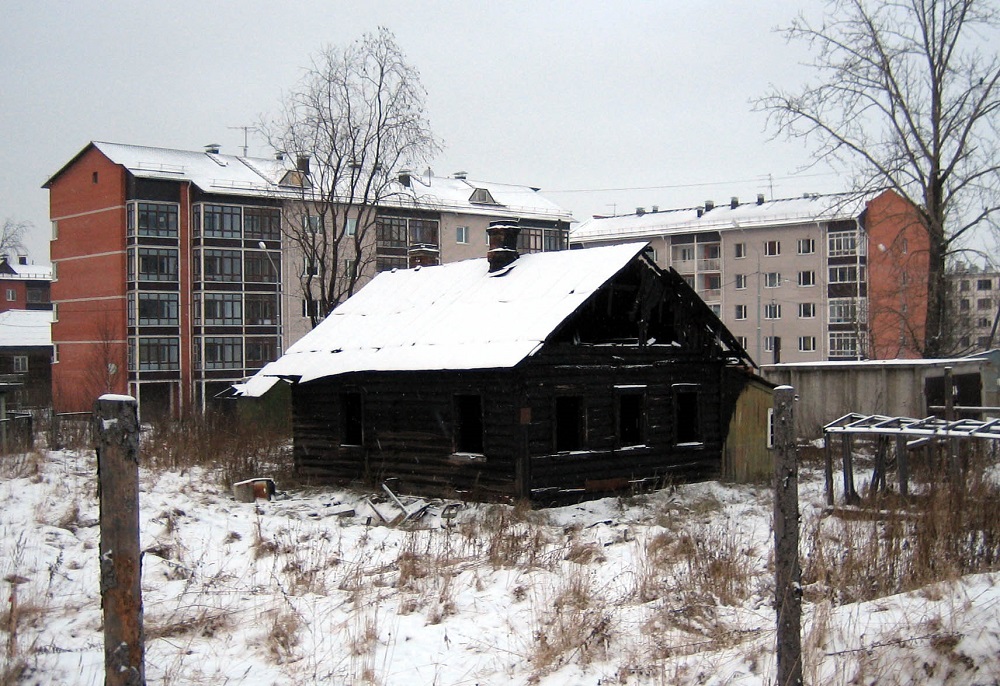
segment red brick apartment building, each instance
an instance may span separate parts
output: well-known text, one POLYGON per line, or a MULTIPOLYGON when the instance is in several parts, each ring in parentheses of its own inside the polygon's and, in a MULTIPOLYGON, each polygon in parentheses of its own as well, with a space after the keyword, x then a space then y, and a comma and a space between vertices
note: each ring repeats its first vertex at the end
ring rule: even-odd
MULTIPOLYGON (((284 184, 297 177, 284 160, 222 155, 214 145, 198 152, 96 142, 91 142, 45 183, 50 195, 53 325, 53 406, 58 411, 87 411, 96 396, 107 391, 135 395, 145 416, 168 414, 178 416, 203 407, 231 384, 253 374, 308 330, 309 304, 304 301, 299 278, 306 266, 283 239, 282 223, 313 221, 301 204, 302 190, 284 184)), ((493 219, 518 219, 526 236, 537 238, 537 250, 566 249, 571 215, 527 187, 472 182, 462 173, 453 177, 401 176, 396 205, 378 208, 375 227, 378 239, 373 269, 413 266, 430 251, 436 263, 485 255, 486 226, 493 219)))

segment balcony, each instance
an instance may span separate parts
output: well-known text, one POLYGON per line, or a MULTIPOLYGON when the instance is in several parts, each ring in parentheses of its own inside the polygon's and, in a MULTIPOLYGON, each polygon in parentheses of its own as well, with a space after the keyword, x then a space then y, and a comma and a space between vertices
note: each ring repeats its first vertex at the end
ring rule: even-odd
POLYGON ((717 271, 721 270, 721 258, 707 258, 698 260, 698 272, 717 271))

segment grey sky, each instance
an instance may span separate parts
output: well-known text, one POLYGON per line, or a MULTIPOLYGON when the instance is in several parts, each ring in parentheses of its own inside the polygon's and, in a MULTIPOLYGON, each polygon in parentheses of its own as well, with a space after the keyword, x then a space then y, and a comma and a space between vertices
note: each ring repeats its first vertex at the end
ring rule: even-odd
MULTIPOLYGON (((582 220, 594 213, 627 212, 638 206, 688 207, 706 200, 750 199, 760 192, 776 197, 843 190, 838 177, 821 168, 793 176, 809 159, 801 143, 769 142, 763 115, 752 112, 748 101, 774 83, 797 85, 804 77, 801 47, 788 45, 770 29, 819 2, 716 0, 709 2, 376 2, 195 2, 145 3, 116 1, 29 3, 0 0, 0 126, 6 143, 0 149, 0 216, 28 220, 37 227, 27 246, 36 262, 48 259, 48 194, 39 186, 91 140, 192 149, 217 141, 225 152, 239 154, 244 133, 231 127, 254 124, 264 113, 275 110, 281 93, 295 83, 311 56, 325 43, 344 44, 381 25, 389 27, 426 85, 431 123, 446 149, 431 165, 437 175, 467 170, 471 178, 536 185, 582 220), (649 189, 580 193, 578 189, 649 189)), ((261 139, 250 136, 250 154, 270 155, 261 139)))

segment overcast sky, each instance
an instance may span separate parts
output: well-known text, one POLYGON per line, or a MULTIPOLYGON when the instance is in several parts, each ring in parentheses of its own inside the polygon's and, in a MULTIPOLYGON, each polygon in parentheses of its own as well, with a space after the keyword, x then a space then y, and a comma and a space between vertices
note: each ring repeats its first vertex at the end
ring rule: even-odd
MULTIPOLYGON (((100 1, 25 3, 0 0, 0 125, 5 143, 0 148, 0 216, 31 221, 36 227, 28 246, 34 261, 48 260, 48 195, 41 185, 91 140, 199 150, 207 143, 221 143, 225 153, 240 154, 245 126, 276 110, 282 92, 295 84, 312 55, 327 43, 345 44, 382 25, 388 27, 423 79, 431 123, 445 150, 430 166, 439 176, 467 170, 471 178, 537 186, 581 220, 595 213, 631 212, 638 206, 680 207, 737 196, 748 201, 761 192, 772 198, 844 190, 839 177, 824 168, 801 171, 809 158, 803 144, 769 140, 763 115, 752 111, 750 99, 763 94, 770 83, 794 86, 806 79, 801 46, 789 46, 774 30, 803 8, 814 11, 820 0, 641 2, 476 2, 471 0, 430 2, 175 1, 167 3, 100 1)), ((250 136, 250 155, 271 155, 260 138, 250 136)))

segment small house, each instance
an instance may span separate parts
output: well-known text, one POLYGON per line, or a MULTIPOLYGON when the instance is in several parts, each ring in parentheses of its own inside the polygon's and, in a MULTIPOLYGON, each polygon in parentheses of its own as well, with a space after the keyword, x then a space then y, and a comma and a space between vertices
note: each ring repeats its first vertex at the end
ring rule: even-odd
POLYGON ((279 380, 291 382, 295 462, 301 474, 339 482, 394 480, 405 492, 481 500, 568 501, 659 485, 668 480, 718 476, 737 401, 754 378, 751 360, 718 318, 678 273, 657 268, 642 243, 517 256, 517 226, 491 226, 489 258, 383 273, 333 312, 318 326, 236 391, 257 396, 279 380))

